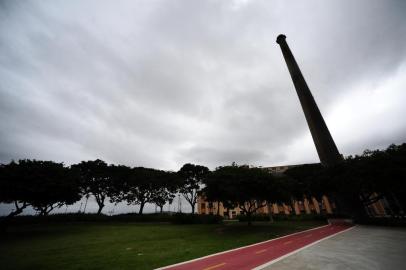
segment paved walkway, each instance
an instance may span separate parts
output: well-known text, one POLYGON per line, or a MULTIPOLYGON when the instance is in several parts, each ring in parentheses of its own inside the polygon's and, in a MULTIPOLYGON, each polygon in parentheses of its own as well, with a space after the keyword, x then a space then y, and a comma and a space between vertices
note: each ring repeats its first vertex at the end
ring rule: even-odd
POLYGON ((358 226, 353 229, 320 242, 272 264, 266 267, 261 268, 265 270, 308 270, 312 269, 337 270, 355 269, 360 270, 379 270, 406 269, 406 229, 385 227, 358 226))
POLYGON ((297 233, 245 247, 208 256, 187 262, 171 266, 160 268, 158 269, 175 270, 249 270, 281 257, 285 256, 290 253, 298 250, 304 247, 317 242, 321 240, 349 229, 349 225, 329 225, 297 233))

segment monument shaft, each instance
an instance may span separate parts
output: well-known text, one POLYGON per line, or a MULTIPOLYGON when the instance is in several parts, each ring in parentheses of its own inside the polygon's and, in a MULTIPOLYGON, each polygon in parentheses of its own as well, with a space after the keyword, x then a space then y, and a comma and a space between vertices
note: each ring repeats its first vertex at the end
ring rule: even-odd
POLYGON ((342 157, 337 148, 325 122, 305 80, 295 59, 286 41, 286 35, 279 35, 276 42, 280 45, 282 52, 292 79, 309 127, 321 163, 326 166, 330 166, 338 163, 342 161, 342 157))

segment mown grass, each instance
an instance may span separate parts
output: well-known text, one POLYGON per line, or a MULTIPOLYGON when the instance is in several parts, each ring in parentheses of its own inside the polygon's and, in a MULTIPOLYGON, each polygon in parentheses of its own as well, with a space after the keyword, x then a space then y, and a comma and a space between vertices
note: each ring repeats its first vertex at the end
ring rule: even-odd
POLYGON ((12 227, 0 240, 0 269, 12 269, 122 269, 141 270, 152 269, 162 266, 253 243, 325 224, 319 221, 279 221, 274 223, 263 223, 250 226, 241 223, 221 225, 182 225, 162 224, 116 223, 86 223, 23 225, 12 227))

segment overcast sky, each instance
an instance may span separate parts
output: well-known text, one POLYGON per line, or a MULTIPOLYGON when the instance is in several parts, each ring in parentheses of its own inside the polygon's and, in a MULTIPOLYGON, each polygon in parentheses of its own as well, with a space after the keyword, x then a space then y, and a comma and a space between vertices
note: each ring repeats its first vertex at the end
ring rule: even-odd
POLYGON ((0 162, 6 163, 13 159, 32 158, 70 163, 99 158, 112 163, 177 170, 186 162, 202 164, 213 168, 233 162, 262 166, 317 162, 318 158, 297 96, 279 47, 275 41, 278 34, 284 33, 339 149, 345 155, 361 153, 366 148, 374 149, 406 141, 406 1, 367 0, 363 1, 299 1, 289 4, 284 1, 174 1, 0 1, 0 162))

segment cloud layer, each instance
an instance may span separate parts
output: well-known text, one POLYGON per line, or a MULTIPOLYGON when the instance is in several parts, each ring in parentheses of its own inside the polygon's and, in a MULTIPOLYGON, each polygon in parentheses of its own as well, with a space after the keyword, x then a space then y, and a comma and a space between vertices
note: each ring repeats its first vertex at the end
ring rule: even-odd
POLYGON ((345 155, 359 153, 366 148, 379 148, 406 141, 405 107, 406 63, 406 5, 404 1, 307 1, 297 4, 287 4, 283 1, 30 1, 26 2, 4 1, 0 5, 0 162, 8 162, 12 159, 29 158, 63 161, 69 164, 83 160, 99 158, 114 163, 178 170, 183 163, 192 162, 214 167, 235 162, 261 166, 313 162, 319 161, 288 72, 275 38, 280 33, 286 34, 288 42, 316 99, 339 149, 345 155))

